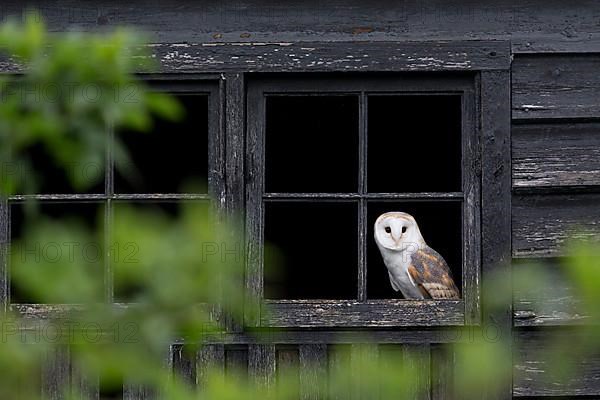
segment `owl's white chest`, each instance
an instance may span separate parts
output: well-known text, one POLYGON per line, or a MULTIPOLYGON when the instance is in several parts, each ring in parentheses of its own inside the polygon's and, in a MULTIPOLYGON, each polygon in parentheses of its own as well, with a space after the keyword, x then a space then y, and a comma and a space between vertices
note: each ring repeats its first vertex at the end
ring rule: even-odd
POLYGON ((405 298, 410 299, 424 299, 423 295, 414 282, 409 274, 408 270, 411 260, 411 255, 405 252, 399 252, 387 251, 382 253, 384 263, 388 270, 391 284, 396 291, 400 290, 405 298))

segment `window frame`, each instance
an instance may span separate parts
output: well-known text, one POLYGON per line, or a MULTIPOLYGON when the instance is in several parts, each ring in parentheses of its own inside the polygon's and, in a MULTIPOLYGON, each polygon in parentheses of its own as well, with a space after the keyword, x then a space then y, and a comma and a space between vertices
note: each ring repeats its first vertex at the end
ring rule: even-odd
MULTIPOLYGON (((0 200, 0 235, 2 245, 0 251, 0 301, 5 310, 10 310, 23 317, 40 318, 57 317, 70 310, 78 310, 83 308, 78 304, 46 304, 10 303, 10 254, 9 250, 11 241, 11 205, 31 200, 42 201, 47 204, 66 203, 97 203, 103 207, 104 253, 105 261, 103 265, 104 285, 104 302, 124 306, 127 305, 114 302, 114 286, 109 244, 115 203, 133 202, 142 203, 198 201, 209 202, 211 213, 215 215, 222 213, 225 195, 225 133, 223 127, 224 78, 220 75, 208 74, 171 75, 157 73, 140 74, 141 79, 154 91, 172 94, 208 95, 208 138, 207 193, 115 193, 113 146, 114 130, 110 128, 107 133, 108 144, 105 151, 104 193, 61 193, 19 194, 11 195, 0 200)), ((211 307, 217 313, 218 308, 211 307)))
MULTIPOLYGON (((152 60, 158 60, 156 71, 143 77, 171 80, 214 80, 219 82, 220 142, 223 147, 222 189, 218 195, 218 208, 233 216, 243 215, 247 207, 252 205, 247 198, 244 188, 255 178, 247 170, 252 161, 252 154, 247 155, 247 115, 253 111, 246 103, 246 81, 255 74, 269 73, 290 75, 296 73, 397 73, 410 72, 432 74, 443 72, 465 72, 474 74, 476 89, 476 123, 481 150, 481 159, 475 161, 474 168, 481 172, 481 248, 475 249, 481 260, 481 280, 476 287, 478 292, 472 294, 478 299, 485 294, 486 277, 500 273, 510 281, 511 233, 511 166, 510 149, 511 95, 510 72, 512 57, 510 40, 461 40, 387 41, 279 42, 254 43, 250 42, 196 43, 164 43, 151 45, 152 60)), ((0 200, 0 302, 3 309, 8 309, 8 232, 9 220, 7 199, 3 196, 0 200)), ((491 324, 510 333, 512 304, 506 303, 501 310, 487 311, 481 308, 472 308, 461 323, 475 325, 491 324)), ((415 332, 430 337, 427 328, 436 318, 434 306, 430 310, 422 309, 411 318, 407 314, 407 325, 426 327, 415 332), (429 319, 420 323, 418 318, 429 311, 433 314, 429 319)), ((234 321, 228 321, 228 331, 242 333, 245 327, 259 327, 257 315, 247 310, 244 325, 234 321)), ((40 319, 63 311, 51 305, 37 309, 20 310, 21 315, 40 319)), ((247 304, 255 305, 260 302, 246 275, 239 287, 246 292, 247 304)), ((260 248, 246 237, 246 259, 253 260, 260 248)), ((302 329, 301 320, 293 326, 302 329)), ((373 315, 371 320, 383 316, 373 315)))
POLYGON ((383 327, 406 326, 453 326, 479 322, 479 305, 480 259, 478 250, 481 246, 480 232, 480 171, 475 166, 480 164, 479 133, 476 126, 476 74, 449 76, 404 74, 374 77, 367 75, 313 77, 284 77, 259 76, 248 82, 247 91, 247 179, 246 186, 247 200, 246 211, 247 237, 253 241, 251 248, 256 250, 248 259, 246 267, 246 286, 261 315, 246 315, 246 324, 256 327, 383 327), (438 300, 366 299, 367 276, 366 248, 368 239, 367 202, 372 200, 443 201, 456 201, 462 204, 462 287, 460 300, 438 300), (264 298, 263 254, 265 203, 286 200, 304 201, 355 201, 358 206, 358 285, 356 298, 347 300, 272 300, 264 298), (366 190, 367 170, 367 103, 369 95, 396 95, 446 95, 461 95, 461 190, 457 192, 371 193, 366 190), (359 183, 357 193, 266 193, 265 189, 266 97, 273 96, 302 95, 357 95, 359 102, 359 183))

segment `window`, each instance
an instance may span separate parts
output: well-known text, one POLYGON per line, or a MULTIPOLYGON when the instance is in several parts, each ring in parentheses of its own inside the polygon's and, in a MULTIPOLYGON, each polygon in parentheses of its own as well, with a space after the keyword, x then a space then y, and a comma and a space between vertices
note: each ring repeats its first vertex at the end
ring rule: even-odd
MULTIPOLYGON (((248 254, 243 289, 252 305, 269 306, 270 312, 248 313, 245 323, 250 327, 431 327, 480 323, 485 316, 480 307, 481 283, 498 262, 510 258, 510 44, 503 42, 468 41, 464 42, 397 42, 220 44, 216 47, 190 44, 184 54, 162 58, 162 74, 148 77, 155 88, 177 94, 189 112, 187 120, 176 126, 160 120, 156 135, 124 134, 122 138, 138 168, 127 177, 115 171, 111 161, 104 171, 86 170, 100 179, 87 193, 72 193, 54 168, 46 166, 47 176, 40 194, 11 196, 0 203, 0 233, 4 243, 20 236, 23 200, 36 197, 45 211, 59 219, 85 215, 87 225, 100 227, 109 241, 113 222, 126 206, 157 209, 172 215, 183 201, 208 204, 211 194, 228 213, 245 215, 248 254), (426 241, 445 257, 461 290, 461 299, 450 301, 408 301, 392 290, 372 234, 374 219, 384 211, 406 211, 416 217, 426 241), (207 180, 206 188, 185 184, 207 180), (280 252, 264 247, 271 242, 280 252)), ((121 284, 113 274, 109 257, 89 267, 98 269, 105 301, 128 301, 137 288, 121 284)), ((34 301, 10 287, 10 264, 2 254, 2 300, 12 302, 12 309, 25 310, 20 304, 34 301)), ((114 149, 109 146, 108 160, 115 158, 114 149)), ((233 323, 229 328, 239 332, 244 328, 233 323)), ((41 156, 34 159, 43 165, 48 162, 41 156)))
POLYGON ((248 282, 263 305, 268 305, 272 313, 265 312, 253 323, 263 326, 371 326, 419 325, 417 314, 437 309, 437 325, 464 324, 466 303, 478 289, 472 285, 480 272, 476 249, 479 245, 479 173, 473 166, 478 158, 475 116, 475 84, 473 76, 457 75, 434 76, 404 74, 384 76, 306 77, 257 77, 248 83, 248 137, 249 175, 252 179, 247 182, 249 237, 257 240, 258 256, 250 259, 248 282), (427 243, 446 258, 462 295, 461 300, 443 301, 435 300, 407 301, 391 287, 386 269, 373 238, 373 225, 378 216, 387 211, 404 211, 414 216, 427 243), (277 250, 263 249, 266 243, 273 245, 277 250))
MULTIPOLYGON (((141 210, 151 209, 167 215, 176 215, 182 202, 196 202, 205 204, 208 212, 211 197, 223 192, 223 157, 221 119, 221 100, 220 85, 218 79, 168 80, 157 76, 147 82, 158 91, 170 92, 177 97, 184 106, 185 114, 182 121, 174 122, 158 120, 151 133, 123 132, 119 136, 130 154, 135 169, 127 165, 128 176, 122 175, 114 166, 114 146, 107 146, 107 159, 111 160, 103 171, 97 185, 86 193, 70 193, 66 179, 62 179, 50 164, 46 170, 52 175, 43 177, 52 185, 41 186, 41 194, 11 196, 8 200, 9 240, 15 241, 21 237, 24 220, 24 201, 35 198, 39 203, 41 214, 55 220, 66 221, 74 218, 83 219, 87 227, 101 232, 104 239, 92 238, 89 243, 79 243, 77 252, 86 251, 82 255, 86 267, 97 271, 99 287, 99 301, 127 302, 132 299, 136 288, 122 283, 112 267, 115 257, 130 257, 134 260, 140 249, 135 248, 137 242, 135 237, 128 238, 126 243, 111 243, 112 226, 124 207, 134 207, 141 210)), ((23 243, 27 253, 9 255, 9 273, 14 264, 14 257, 64 257, 69 250, 61 243, 23 243)), ((36 308, 43 310, 45 305, 35 305, 37 299, 30 297, 9 283, 8 299, 12 309, 26 313, 36 308)), ((87 173, 96 172, 97 166, 77 166, 73 173, 87 173)), ((37 158, 38 162, 44 163, 44 158, 37 158)), ((52 265, 51 259, 46 265, 52 265)), ((57 299, 56 303, 65 303, 57 299)))

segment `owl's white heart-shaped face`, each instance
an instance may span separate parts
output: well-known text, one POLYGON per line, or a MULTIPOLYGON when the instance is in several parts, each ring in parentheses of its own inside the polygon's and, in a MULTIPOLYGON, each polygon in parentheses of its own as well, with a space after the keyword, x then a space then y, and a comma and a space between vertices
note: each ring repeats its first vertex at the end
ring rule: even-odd
POLYGON ((375 223, 374 230, 375 239, 380 248, 397 251, 401 251, 413 249, 413 251, 417 250, 420 246, 424 245, 424 241, 418 226, 414 218, 409 214, 402 212, 387 212, 378 217, 375 223))

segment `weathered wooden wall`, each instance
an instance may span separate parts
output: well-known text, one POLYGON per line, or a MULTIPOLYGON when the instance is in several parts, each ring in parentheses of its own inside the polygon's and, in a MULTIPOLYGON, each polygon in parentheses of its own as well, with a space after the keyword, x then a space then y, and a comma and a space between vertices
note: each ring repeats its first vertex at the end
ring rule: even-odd
POLYGON ((374 0, 366 2, 361 0, 293 0, 277 2, 266 0, 237 0, 225 2, 214 0, 195 2, 188 0, 172 0, 167 3, 156 0, 146 0, 128 3, 111 0, 88 2, 77 0, 61 0, 53 2, 8 0, 3 2, 1 10, 3 16, 20 13, 26 5, 34 5, 42 11, 52 29, 60 31, 76 28, 89 30, 125 24, 141 27, 152 33, 157 43, 250 42, 273 42, 361 40, 511 39, 515 52, 536 53, 566 52, 571 53, 587 53, 600 51, 600 28, 597 22, 600 15, 600 8, 595 0, 578 0, 567 2, 559 0, 499 0, 491 2, 468 0, 450 2, 443 0, 374 0))
MULTIPOLYGON (((41 10, 52 30, 61 31, 73 29, 96 30, 123 24, 144 28, 152 33, 154 42, 160 45, 163 61, 177 53, 183 43, 212 45, 223 42, 282 43, 304 41, 371 41, 496 39, 511 40, 514 57, 512 68, 512 152, 513 172, 512 245, 514 259, 555 259, 563 254, 562 245, 576 226, 578 236, 589 237, 600 230, 600 23, 600 3, 593 0, 500 0, 492 2, 465 0, 450 2, 443 0, 294 0, 277 2, 258 0, 192 2, 188 0, 123 2, 111 0, 90 1, 63 0, 54 2, 27 2, 41 10)), ((600 359, 581 360, 588 372, 568 383, 543 381, 544 365, 535 350, 543 346, 544 332, 539 326, 577 324, 586 318, 577 311, 577 301, 567 284, 544 291, 545 301, 556 306, 552 312, 531 309, 531 300, 538 294, 520 293, 515 296, 516 356, 513 396, 594 396, 600 394, 600 359)), ((315 372, 305 367, 310 360, 316 361, 324 370, 334 368, 339 361, 331 351, 332 345, 322 338, 322 343, 291 343, 274 346, 245 345, 229 346, 215 345, 203 350, 196 360, 184 360, 176 350, 173 354, 173 365, 190 378, 201 383, 203 362, 215 362, 226 371, 237 365, 270 383, 284 365, 300 365, 300 382, 307 388, 315 372)), ((444 398, 447 376, 451 360, 441 361, 435 345, 424 344, 419 347, 439 368, 420 366, 431 387, 429 398, 444 398)), ((9 0, 0 5, 1 16, 19 15, 26 5, 22 1, 9 0)), ((60 379, 66 379, 64 365, 54 369, 60 379)), ((126 398, 139 398, 141 391, 129 389, 126 398)), ((316 398, 313 393, 303 393, 301 398, 316 398)), ((240 127, 229 127, 233 138, 240 127)), ((551 267, 553 273, 560 276, 560 267, 551 267)), ((231 160, 243 168, 239 160, 231 160)))
POLYGON ((535 292, 515 294, 515 326, 519 327, 515 349, 515 364, 513 390, 514 396, 597 396, 600 392, 600 360, 593 355, 581 360, 582 373, 567 382, 557 381, 547 374, 547 363, 543 359, 543 350, 546 345, 544 331, 533 328, 543 326, 548 329, 586 322, 586 316, 579 306, 576 294, 565 277, 559 258, 564 255, 564 246, 571 237, 590 239, 596 237, 600 231, 600 109, 599 75, 600 53, 582 53, 578 49, 569 54, 545 53, 516 55, 512 66, 513 108, 512 147, 513 173, 512 242, 514 259, 525 259, 514 268, 531 268, 528 264, 532 261, 543 259, 547 269, 554 278, 550 287, 545 287, 535 292))

